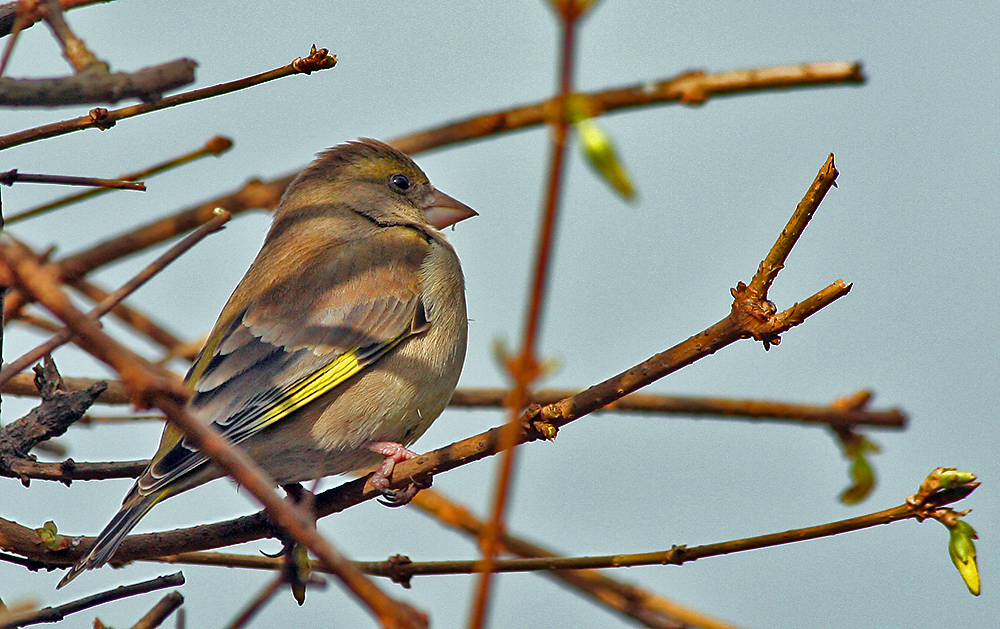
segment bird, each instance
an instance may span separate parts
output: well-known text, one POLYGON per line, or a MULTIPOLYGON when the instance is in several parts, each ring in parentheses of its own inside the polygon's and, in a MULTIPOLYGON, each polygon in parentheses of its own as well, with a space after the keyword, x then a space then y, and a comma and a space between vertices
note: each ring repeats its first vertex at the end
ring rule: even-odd
MULTIPOLYGON (((468 324, 464 280, 458 256, 441 230, 478 214, 468 206, 433 187, 422 170, 406 154, 378 140, 363 138, 325 150, 293 180, 281 197, 262 248, 229 299, 185 380, 192 393, 186 409, 244 450, 281 486, 379 465, 371 482, 388 496, 390 506, 406 503, 417 491, 413 486, 395 493, 387 488, 394 464, 416 455, 406 448, 422 435, 448 404, 459 379, 466 352, 468 324)), ((122 507, 56 588, 63 587, 82 572, 105 565, 128 533, 152 507, 165 499, 225 475, 169 422, 151 462, 123 500, 122 507)))

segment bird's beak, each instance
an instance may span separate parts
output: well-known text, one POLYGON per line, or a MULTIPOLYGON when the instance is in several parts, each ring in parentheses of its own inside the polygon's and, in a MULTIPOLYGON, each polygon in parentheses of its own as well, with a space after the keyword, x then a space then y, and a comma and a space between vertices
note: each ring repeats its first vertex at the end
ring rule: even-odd
POLYGON ((465 219, 478 215, 478 213, 466 205, 446 194, 435 189, 424 198, 424 212, 429 223, 437 229, 443 229, 465 219))

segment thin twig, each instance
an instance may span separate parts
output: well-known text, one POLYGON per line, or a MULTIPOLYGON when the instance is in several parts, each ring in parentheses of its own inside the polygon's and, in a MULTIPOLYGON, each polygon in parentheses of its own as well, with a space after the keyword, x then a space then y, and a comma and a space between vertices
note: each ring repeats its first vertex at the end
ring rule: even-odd
MULTIPOLYGON (((849 426, 867 426, 879 428, 905 428, 908 420, 906 413, 899 409, 869 410, 862 408, 840 408, 830 405, 808 404, 771 400, 677 396, 642 393, 631 393, 594 412, 609 413, 634 413, 706 416, 722 419, 757 419, 769 421, 784 421, 849 426)), ((449 403, 453 407, 491 409, 503 407, 505 398, 510 390, 493 388, 458 388, 449 403)), ((581 389, 542 389, 531 392, 529 402, 541 405, 551 404, 579 393, 581 389)), ((37 397, 38 393, 30 377, 25 374, 2 384, 2 392, 16 396, 37 397)), ((104 380, 109 386, 98 399, 99 404, 129 404, 129 398, 123 384, 116 380, 104 380)), ((63 378, 69 391, 84 389, 98 380, 88 378, 63 378)))
MULTIPOLYGON (((11 2, 6 4, 0 5, 0 38, 10 34, 13 26, 18 3, 16 2, 11 2)), ((112 0, 59 0, 63 10, 71 9, 92 4, 105 3, 112 0)), ((41 19, 40 16, 32 14, 30 19, 23 27, 27 28, 41 19)))
POLYGON ((113 110, 98 108, 92 111, 89 115, 49 124, 0 137, 0 150, 34 141, 58 136, 75 131, 91 128, 107 129, 123 119, 225 94, 273 80, 296 74, 308 74, 314 71, 335 67, 336 59, 327 49, 314 49, 307 58, 298 58, 288 65, 263 73, 234 81, 170 96, 151 103, 145 103, 113 110))
MULTIPOLYGON (((142 334, 165 349, 168 355, 176 354, 180 348, 186 347, 187 343, 168 330, 165 326, 155 321, 148 315, 125 303, 117 303, 110 312, 119 320, 129 325, 133 330, 142 334)), ((94 302, 100 302, 108 298, 110 293, 87 279, 81 277, 71 280, 68 284, 94 302)))
MULTIPOLYGON (((841 409, 830 405, 816 405, 767 400, 662 395, 641 393, 631 393, 596 412, 609 412, 706 416, 719 419, 753 419, 813 423, 824 425, 865 426, 884 428, 905 428, 907 421, 907 415, 899 409, 869 410, 862 408, 841 409)), ((461 388, 456 390, 450 402, 451 406, 467 408, 500 408, 508 391, 503 389, 481 389, 461 388)), ((542 405, 554 403, 578 393, 580 389, 542 389, 530 393, 530 402, 542 405)))
MULTIPOLYGON (((137 181, 197 160, 207 156, 217 156, 229 150, 234 142, 228 138, 218 136, 211 139, 201 148, 160 163, 139 171, 122 175, 118 179, 122 181, 137 181)), ((108 189, 100 188, 85 191, 58 199, 14 214, 7 218, 7 225, 48 212, 55 209, 109 192, 108 189)))
POLYGON ((769 288, 784 265, 785 260, 830 188, 835 186, 838 173, 834 164, 834 155, 830 154, 807 192, 766 257, 760 264, 757 272, 747 287, 758 299, 766 299, 769 288))
POLYGON ((227 627, 227 629, 239 629, 246 626, 247 624, 258 612, 278 591, 284 581, 283 577, 280 573, 276 578, 271 580, 245 607, 240 613, 227 627))
MULTIPOLYGON (((908 519, 924 520, 930 518, 941 518, 945 506, 965 498, 980 485, 974 480, 958 487, 943 488, 940 484, 934 485, 934 470, 918 491, 899 506, 853 518, 776 533, 692 547, 675 545, 668 549, 645 553, 582 557, 539 556, 530 558, 497 560, 493 569, 498 572, 551 571, 555 572, 653 565, 678 565, 699 559, 836 535, 908 519)), ((384 562, 366 562, 357 564, 367 573, 403 582, 416 575, 472 574, 484 570, 484 562, 477 560, 418 562, 392 560, 384 562)), ((280 569, 281 562, 272 558, 218 553, 192 553, 187 555, 162 557, 158 561, 264 569, 280 569)), ((691 618, 684 621, 707 626, 691 618)))
POLYGON ((0 172, 0 185, 12 186, 16 182, 71 185, 134 190, 142 191, 146 190, 144 183, 140 182, 97 178, 41 174, 34 174, 20 173, 15 169, 8 171, 0 172))
MULTIPOLYGON (((222 228, 232 217, 226 212, 220 211, 215 219, 207 223, 175 245, 151 263, 118 289, 105 298, 85 315, 95 321, 108 312, 123 299, 138 289, 180 256, 208 235, 222 228)), ((67 329, 0 369, 0 385, 15 375, 72 338, 72 333, 67 329)))
POLYGON ((183 58, 172 61, 139 69, 133 72, 112 72, 91 70, 65 77, 29 79, 0 78, 0 106, 11 107, 60 107, 69 105, 114 104, 127 99, 135 98, 147 103, 159 100, 165 92, 177 89, 194 82, 197 63, 189 59, 183 58))
POLYGON ((73 33, 63 16, 59 0, 42 0, 42 16, 61 45, 64 57, 68 60, 78 74, 87 71, 100 71, 107 72, 108 68, 107 64, 101 61, 88 49, 83 41, 73 33))
POLYGON ((564 10, 561 15, 562 34, 557 94, 554 103, 557 114, 552 122, 552 135, 549 170, 531 282, 527 309, 523 326, 523 337, 521 347, 516 357, 508 360, 506 366, 512 381, 512 389, 507 400, 508 412, 508 425, 502 436, 503 451, 493 486, 493 497, 488 524, 480 531, 479 544, 485 567, 477 582, 469 625, 470 629, 479 629, 485 625, 491 585, 491 566, 497 554, 499 535, 504 526, 506 508, 510 492, 516 457, 515 443, 517 439, 518 423, 522 410, 527 406, 530 389, 541 373, 536 353, 538 332, 540 328, 560 205, 569 121, 567 109, 570 95, 573 90, 573 78, 577 21, 581 14, 564 10))
POLYGON ((183 604, 184 600, 183 596, 179 592, 175 591, 168 594, 164 597, 130 629, 154 629, 159 626, 176 610, 183 604))
POLYGON ((0 622, 0 629, 11 629, 36 624, 55 622, 62 620, 68 615, 91 608, 104 603, 161 589, 178 586, 184 584, 184 578, 181 572, 126 586, 122 586, 94 595, 82 598, 76 601, 55 607, 48 607, 28 613, 20 614, 7 618, 0 622))

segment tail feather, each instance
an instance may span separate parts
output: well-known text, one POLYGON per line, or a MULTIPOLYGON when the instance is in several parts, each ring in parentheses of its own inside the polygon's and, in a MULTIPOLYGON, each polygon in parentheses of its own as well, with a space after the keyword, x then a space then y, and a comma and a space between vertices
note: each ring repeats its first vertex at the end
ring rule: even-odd
POLYGON ((125 537, 146 513, 161 500, 166 497, 167 492, 162 491, 155 494, 143 496, 137 493, 133 494, 109 523, 98 536, 86 555, 76 563, 57 585, 57 589, 61 588, 86 570, 101 567, 109 561, 125 537))

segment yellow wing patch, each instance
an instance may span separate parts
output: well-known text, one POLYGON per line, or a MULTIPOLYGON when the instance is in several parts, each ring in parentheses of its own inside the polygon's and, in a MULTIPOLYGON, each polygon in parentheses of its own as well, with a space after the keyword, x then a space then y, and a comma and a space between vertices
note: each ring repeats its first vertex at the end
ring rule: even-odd
POLYGON ((365 365, 359 361, 356 350, 341 355, 335 360, 316 372, 300 380, 286 391, 282 399, 264 413, 259 420, 262 427, 272 424, 314 400, 362 370, 365 365))

